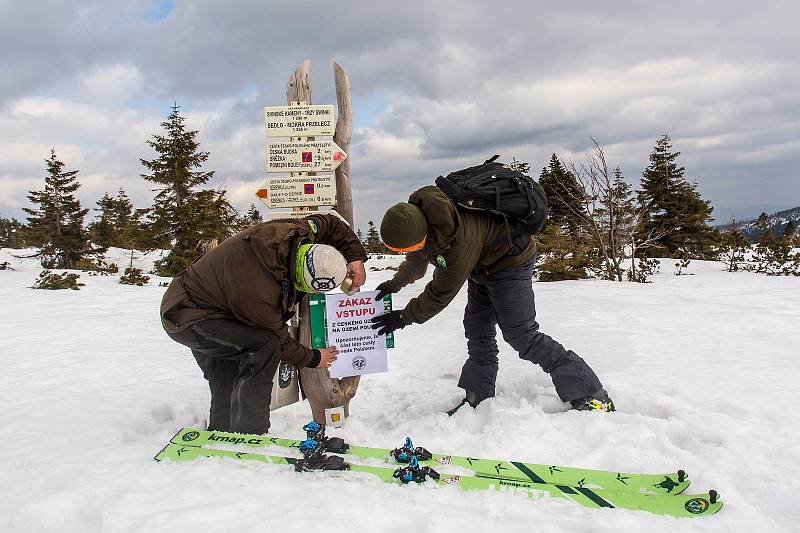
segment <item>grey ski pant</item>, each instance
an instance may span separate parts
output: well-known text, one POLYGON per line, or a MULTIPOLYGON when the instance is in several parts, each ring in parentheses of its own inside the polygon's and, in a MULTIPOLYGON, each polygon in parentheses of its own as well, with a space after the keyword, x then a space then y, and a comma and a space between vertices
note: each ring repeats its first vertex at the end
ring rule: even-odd
POLYGON ((190 348, 210 387, 211 401, 208 429, 241 433, 266 434, 269 428, 269 406, 273 383, 273 378, 280 360, 280 342, 278 336, 269 331, 248 326, 234 319, 207 319, 182 332, 168 335, 174 340, 190 348))
POLYGON ((551 376, 557 393, 562 401, 566 402, 592 395, 602 389, 599 379, 583 359, 574 352, 566 350, 561 344, 539 330, 536 315, 532 282, 532 271, 534 259, 518 267, 493 274, 483 284, 468 281, 468 299, 464 317, 464 325, 469 357, 463 367, 458 386, 474 393, 478 402, 486 398, 495 396, 495 386, 498 367, 498 349, 496 341, 496 325, 500 326, 504 340, 516 350, 521 358, 537 364, 551 376))

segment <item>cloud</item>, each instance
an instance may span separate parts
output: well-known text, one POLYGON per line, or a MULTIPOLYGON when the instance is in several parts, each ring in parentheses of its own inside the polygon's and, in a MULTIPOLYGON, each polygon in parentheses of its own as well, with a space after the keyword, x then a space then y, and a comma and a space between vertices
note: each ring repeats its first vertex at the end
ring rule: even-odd
POLYGON ((688 173, 706 197, 723 206, 800 203, 800 182, 793 159, 800 136, 800 66, 795 55, 800 43, 794 24, 800 14, 800 4, 775 1, 753 3, 673 2, 668 9, 634 0, 601 4, 586 1, 563 3, 516 0, 492 4, 476 1, 409 1, 387 5, 344 1, 314 9, 286 0, 261 3, 242 0, 110 3, 91 0, 66 4, 53 0, 42 5, 20 2, 4 4, 0 45, 0 214, 18 214, 32 183, 43 176, 43 159, 54 145, 69 167, 81 169, 84 205, 91 205, 104 191, 125 187, 140 207, 150 203, 150 185, 139 178, 139 158, 154 156, 146 143, 177 100, 210 159, 206 168, 217 171, 211 186, 224 186, 243 210, 253 200, 252 191, 265 180, 262 106, 284 102, 286 78, 303 59, 313 59, 314 102, 335 102, 330 60, 336 59, 350 75, 357 125, 350 151, 357 225, 380 220, 383 209, 443 173, 479 162, 495 153, 531 162, 534 169, 541 168, 553 152, 573 159, 589 149, 594 135, 630 180, 636 182, 656 138, 668 131, 688 173))

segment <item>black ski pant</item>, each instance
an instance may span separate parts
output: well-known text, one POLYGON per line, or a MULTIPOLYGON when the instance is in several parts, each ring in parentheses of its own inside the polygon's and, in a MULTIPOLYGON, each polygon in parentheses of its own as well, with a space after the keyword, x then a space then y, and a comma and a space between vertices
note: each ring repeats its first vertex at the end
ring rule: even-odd
POLYGON ((574 352, 566 350, 561 344, 539 330, 536 315, 532 282, 532 271, 534 259, 520 266, 493 274, 484 283, 468 282, 468 299, 464 317, 464 325, 469 357, 463 367, 458 386, 475 394, 476 403, 495 395, 495 386, 498 367, 498 349, 496 341, 496 325, 500 326, 504 340, 516 350, 521 358, 537 364, 550 375, 560 399, 565 402, 593 395, 602 389, 599 379, 583 359, 574 352))
POLYGON ((274 376, 280 360, 280 341, 276 334, 266 330, 248 326, 234 319, 207 319, 184 331, 169 335, 174 340, 190 348, 210 387, 211 403, 208 429, 241 433, 266 434, 269 428, 269 408, 274 376))

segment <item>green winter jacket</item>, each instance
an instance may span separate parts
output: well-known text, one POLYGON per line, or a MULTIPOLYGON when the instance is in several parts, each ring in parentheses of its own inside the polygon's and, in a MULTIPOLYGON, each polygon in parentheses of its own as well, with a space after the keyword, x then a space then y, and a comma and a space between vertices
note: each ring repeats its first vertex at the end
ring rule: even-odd
POLYGON ((423 323, 437 314, 449 304, 469 278, 479 283, 492 274, 519 266, 534 256, 536 248, 531 236, 522 237, 521 251, 515 255, 509 255, 510 248, 507 227, 502 218, 487 212, 458 209, 438 187, 426 186, 413 193, 408 201, 422 210, 429 222, 426 243, 423 249, 408 254, 391 281, 391 288, 394 293, 424 276, 429 263, 435 267, 433 278, 418 297, 411 300, 402 313, 406 322, 423 323))

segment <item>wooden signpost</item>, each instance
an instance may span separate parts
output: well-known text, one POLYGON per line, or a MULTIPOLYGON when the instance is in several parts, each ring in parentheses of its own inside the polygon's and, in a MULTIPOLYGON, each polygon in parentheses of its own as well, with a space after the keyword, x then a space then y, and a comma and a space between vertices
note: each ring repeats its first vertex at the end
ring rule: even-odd
MULTIPOLYGON (((267 138, 289 137, 289 141, 274 141, 267 144, 267 172, 289 174, 268 178, 255 195, 270 208, 269 219, 308 216, 324 206, 336 207, 336 211, 329 211, 351 225, 353 221, 349 166, 347 155, 352 134, 353 122, 348 78, 339 65, 334 62, 334 75, 339 113, 333 129, 333 105, 313 105, 310 76, 310 61, 304 61, 291 76, 287 84, 287 106, 269 106, 264 109, 267 138), (317 140, 316 136, 331 136, 334 140, 317 140), (292 211, 277 211, 282 207, 291 207, 292 211), (336 175, 316 173, 335 172, 336 175)), ((341 415, 349 416, 349 402, 356 392, 360 376, 332 379, 326 368, 302 368, 300 372, 304 393, 310 403, 314 420, 323 424, 341 422, 341 415)), ((308 297, 300 302, 291 326, 301 344, 311 348, 311 323, 308 297)))

